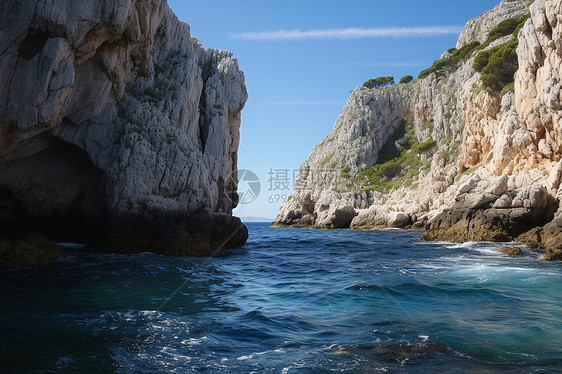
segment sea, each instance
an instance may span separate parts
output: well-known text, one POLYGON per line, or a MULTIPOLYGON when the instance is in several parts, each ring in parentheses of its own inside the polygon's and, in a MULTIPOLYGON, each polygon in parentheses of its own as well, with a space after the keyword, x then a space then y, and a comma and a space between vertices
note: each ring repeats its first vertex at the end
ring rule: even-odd
POLYGON ((506 244, 484 242, 459 244, 422 242, 420 232, 397 230, 358 231, 270 228, 267 223, 248 223, 250 238, 244 247, 209 258, 166 257, 148 253, 130 255, 91 253, 67 248, 65 257, 54 262, 45 270, 28 271, 0 270, 0 373, 446 373, 562 373, 562 263, 541 261, 541 254, 525 249, 520 257, 510 257, 494 250, 506 244))

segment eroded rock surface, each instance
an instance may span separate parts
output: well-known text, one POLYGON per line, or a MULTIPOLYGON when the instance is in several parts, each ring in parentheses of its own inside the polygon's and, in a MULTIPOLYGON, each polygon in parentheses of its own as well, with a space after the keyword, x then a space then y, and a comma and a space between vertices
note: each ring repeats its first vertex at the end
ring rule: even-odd
MULTIPOLYGON (((189 26, 176 18, 165 0, 7 1, 0 3, 0 93, 0 205, 5 208, 1 215, 5 230, 34 229, 46 232, 56 240, 74 236, 79 239, 119 234, 123 238, 132 235, 144 236, 146 232, 137 228, 154 224, 164 227, 167 220, 185 223, 176 225, 177 232, 167 235, 167 242, 178 250, 158 250, 170 254, 184 254, 198 247, 197 253, 209 253, 217 249, 242 245, 247 235, 246 228, 230 214, 237 203, 237 153, 239 141, 240 114, 247 98, 244 76, 231 52, 203 48, 198 40, 190 35, 189 26)), ((137 250, 159 249, 149 246, 137 250)))
MULTIPOLYGON (((358 214, 350 224, 351 228, 409 227, 426 230, 426 239, 461 241, 472 240, 511 240, 526 232, 531 232, 527 240, 548 251, 544 258, 555 258, 560 246, 558 220, 562 213, 560 206, 562 171, 562 122, 561 90, 562 2, 557 0, 516 1, 503 0, 495 8, 468 22, 457 42, 458 51, 466 47, 469 52, 450 63, 441 59, 439 67, 410 83, 379 89, 357 88, 352 92, 331 133, 313 149, 307 161, 302 164, 293 195, 281 208, 274 225, 316 226, 321 216, 323 228, 330 226, 321 212, 352 206, 358 214), (481 73, 473 65, 480 51, 489 51, 517 42, 515 80, 500 90, 484 87, 481 73), (510 30, 490 39, 491 31, 508 18, 515 22, 524 21, 523 29, 510 30), (525 22, 523 17, 528 11, 531 16, 525 22)), ((441 55, 442 59, 450 58, 456 51, 450 50, 441 55)))

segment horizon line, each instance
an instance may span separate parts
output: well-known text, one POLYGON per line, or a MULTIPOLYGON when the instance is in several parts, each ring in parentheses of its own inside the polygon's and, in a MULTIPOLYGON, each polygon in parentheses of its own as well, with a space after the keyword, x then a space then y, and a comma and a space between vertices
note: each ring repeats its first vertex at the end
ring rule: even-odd
POLYGON ((386 38, 425 37, 460 34, 464 26, 424 26, 422 27, 401 27, 379 28, 347 28, 325 29, 299 30, 300 29, 257 32, 251 32, 235 33, 230 35, 232 39, 251 41, 282 41, 320 39, 338 39, 343 40, 365 38, 386 38))

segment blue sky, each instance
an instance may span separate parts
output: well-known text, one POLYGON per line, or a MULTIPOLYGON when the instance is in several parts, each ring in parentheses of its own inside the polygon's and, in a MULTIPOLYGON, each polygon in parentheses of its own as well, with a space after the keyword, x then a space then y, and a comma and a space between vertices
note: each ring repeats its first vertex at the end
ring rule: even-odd
MULTIPOLYGON (((235 214, 242 217, 255 216, 275 217, 284 195, 288 195, 293 191, 285 189, 285 172, 291 175, 308 156, 312 148, 322 140, 331 129, 351 90, 370 78, 391 75, 398 80, 407 73, 414 76, 427 67, 445 50, 455 46, 459 31, 468 20, 495 6, 500 0, 473 0, 469 2, 445 0, 417 0, 383 1, 375 0, 321 1, 243 1, 201 1, 167 0, 178 17, 190 25, 192 35, 198 37, 206 48, 228 49, 234 53, 245 75, 249 98, 242 115, 241 142, 239 153, 239 168, 253 170, 261 180, 261 191, 258 199, 235 210, 235 214)), ((249 186, 242 181, 242 190, 249 186)))

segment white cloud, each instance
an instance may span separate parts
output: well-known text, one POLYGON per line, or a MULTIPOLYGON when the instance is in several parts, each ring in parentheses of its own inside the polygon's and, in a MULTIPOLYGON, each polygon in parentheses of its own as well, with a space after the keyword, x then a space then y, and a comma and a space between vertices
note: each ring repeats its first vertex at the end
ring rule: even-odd
POLYGON ((304 40, 313 39, 346 39, 369 38, 394 38, 417 37, 425 37, 445 35, 458 35, 462 30, 462 26, 426 26, 424 27, 403 27, 381 28, 355 28, 303 30, 285 30, 258 32, 247 32, 230 35, 232 38, 241 40, 262 41, 304 40))
POLYGON ((263 102, 258 104, 264 105, 283 106, 319 106, 336 105, 340 105, 345 104, 345 99, 344 101, 340 100, 326 101, 306 101, 279 101, 263 102))

